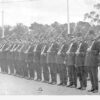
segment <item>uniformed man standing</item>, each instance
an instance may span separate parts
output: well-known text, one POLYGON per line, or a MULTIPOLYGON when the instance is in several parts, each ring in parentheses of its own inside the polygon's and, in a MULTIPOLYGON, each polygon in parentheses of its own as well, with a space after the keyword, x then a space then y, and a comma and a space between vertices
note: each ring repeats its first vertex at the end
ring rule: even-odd
POLYGON ((29 79, 30 78, 28 70, 28 65, 27 61, 28 55, 28 51, 30 48, 30 47, 29 43, 25 43, 22 49, 21 50, 20 55, 21 59, 21 63, 20 61, 21 65, 20 68, 22 77, 29 79))
POLYGON ((47 62, 50 69, 51 79, 50 85, 51 84, 56 84, 57 82, 57 67, 56 58, 58 50, 59 45, 55 42, 51 43, 51 44, 47 52, 47 62))
POLYGON ((37 74, 37 79, 35 80, 40 81, 42 80, 42 71, 40 61, 41 51, 42 47, 42 43, 36 43, 35 47, 34 48, 34 58, 35 70, 37 74))
POLYGON ((10 50, 12 47, 12 42, 11 41, 7 44, 9 44, 7 48, 5 50, 7 54, 7 56, 6 61, 8 74, 10 74, 10 60, 9 53, 10 55, 10 50))
POLYGON ((85 40, 84 38, 83 40, 82 33, 77 33, 77 38, 78 48, 76 52, 75 62, 76 72, 77 70, 77 75, 79 78, 80 83, 80 87, 78 87, 78 89, 82 89, 82 90, 86 89, 87 83, 87 70, 85 64, 84 66, 86 52, 87 48, 87 44, 85 40))
POLYGON ((0 60, 1 72, 4 73, 5 72, 5 68, 4 65, 5 65, 4 62, 5 64, 4 57, 4 51, 3 50, 5 46, 6 42, 4 41, 3 40, 2 45, 0 49, 0 60))
POLYGON ((78 45, 76 41, 76 38, 72 38, 69 48, 67 52, 67 61, 68 69, 69 83, 68 87, 75 87, 76 89, 77 85, 76 73, 75 62, 75 55, 76 57, 75 53, 77 49, 78 45))
POLYGON ((91 90, 89 90, 89 92, 93 92, 94 93, 98 92, 98 58, 100 50, 100 43, 96 37, 95 32, 92 30, 90 30, 88 36, 88 47, 85 60, 85 66, 87 66, 90 78, 90 79, 92 86, 91 90))
POLYGON ((67 85, 67 66, 65 62, 66 54, 67 48, 68 50, 68 45, 66 43, 62 43, 60 47, 59 46, 59 50, 57 54, 57 73, 59 74, 60 78, 60 84, 57 85, 63 85, 63 86, 67 85))
POLYGON ((6 49, 9 47, 9 43, 6 43, 3 48, 2 50, 3 62, 2 60, 3 66, 3 72, 7 74, 8 74, 8 70, 7 61, 7 53, 6 49))
POLYGON ((21 63, 20 65, 21 60, 20 55, 20 51, 19 51, 22 46, 22 43, 19 42, 16 48, 17 49, 14 49, 15 56, 14 59, 14 65, 16 70, 16 74, 17 76, 20 75, 20 69, 21 63))
POLYGON ((21 77, 25 77, 24 76, 23 72, 24 74, 23 69, 24 62, 23 55, 24 55, 23 51, 22 51, 25 45, 24 41, 23 43, 22 41, 20 48, 18 49, 17 50, 16 54, 17 52, 16 57, 17 59, 18 57, 18 63, 16 63, 17 67, 16 65, 17 71, 17 75, 21 77))
MULTIPOLYGON (((19 75, 17 73, 18 70, 16 69, 18 68, 17 64, 19 63, 18 60, 17 54, 17 50, 19 46, 19 45, 18 41, 14 42, 16 43, 16 45, 14 49, 13 50, 13 61, 14 67, 15 73, 14 71, 15 75, 19 75)), ((8 59, 9 59, 9 58, 8 57, 8 59)))
POLYGON ((27 60, 29 73, 30 74, 30 78, 33 79, 35 78, 35 67, 33 59, 34 59, 34 44, 30 44, 31 47, 30 48, 28 51, 28 56, 27 60))
MULTIPOLYGON (((14 71, 14 75, 16 75, 16 71, 15 62, 15 50, 17 46, 17 43, 15 42, 13 47, 11 51, 12 53, 11 52, 12 56, 12 64, 14 71)), ((8 59, 9 59, 9 58, 8 57, 8 59)))
POLYGON ((8 54, 7 52, 8 60, 7 58, 8 62, 8 67, 10 71, 10 74, 14 75, 14 68, 13 55, 13 49, 15 45, 16 44, 12 42, 10 48, 8 50, 8 54))
POLYGON ((43 82, 45 82, 49 83, 49 71, 47 61, 47 52, 49 45, 47 43, 43 43, 43 46, 41 52, 41 60, 40 58, 41 62, 41 66, 43 74, 43 78, 44 78, 43 82))
POLYGON ((0 45, 0 67, 2 73, 2 47, 3 45, 1 41, 0 42, 1 42, 0 45))

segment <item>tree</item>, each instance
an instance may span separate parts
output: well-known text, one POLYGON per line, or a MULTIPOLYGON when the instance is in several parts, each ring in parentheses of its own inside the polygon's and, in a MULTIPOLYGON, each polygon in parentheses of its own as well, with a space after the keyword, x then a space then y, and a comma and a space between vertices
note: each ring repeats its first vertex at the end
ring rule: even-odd
POLYGON ((89 30, 91 26, 88 22, 79 21, 77 24, 75 31, 75 35, 80 32, 81 34, 82 32, 82 36, 85 36, 89 30))
POLYGON ((94 5, 95 10, 85 14, 84 17, 84 21, 86 21, 90 22, 91 25, 96 24, 94 25, 99 25, 100 23, 100 3, 94 5))
POLYGON ((28 27, 22 24, 23 23, 19 23, 13 28, 13 32, 17 34, 18 36, 18 34, 21 35, 26 34, 30 31, 28 31, 28 27))
POLYGON ((27 34, 29 34, 29 30, 27 26, 23 25, 22 23, 18 23, 17 25, 13 27, 12 31, 16 36, 18 39, 23 39, 21 40, 27 39, 27 34))
POLYGON ((2 36, 2 27, 0 27, 0 39, 2 36))
POLYGON ((28 28, 34 31, 34 33, 44 33, 45 31, 44 25, 34 22, 35 23, 31 24, 32 25, 28 28))
POLYGON ((12 35, 13 34, 12 27, 10 25, 6 25, 5 27, 4 25, 4 33, 5 37, 8 36, 12 35))

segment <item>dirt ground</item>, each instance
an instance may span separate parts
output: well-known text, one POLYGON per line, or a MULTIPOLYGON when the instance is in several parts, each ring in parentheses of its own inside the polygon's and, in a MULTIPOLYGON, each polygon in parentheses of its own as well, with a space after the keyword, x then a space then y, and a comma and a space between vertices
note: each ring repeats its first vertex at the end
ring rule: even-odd
MULTIPOLYGON (((33 80, 29 80, 22 78, 21 78, 14 76, 4 74, 0 73, 0 95, 92 95, 92 93, 88 93, 87 91, 89 88, 90 90, 90 82, 88 82, 88 85, 87 90, 84 91, 78 90, 73 88, 69 88, 64 86, 51 85, 46 83, 38 82, 33 80)), ((99 93, 96 94, 100 94, 100 90, 99 93)), ((100 84, 99 85, 100 87, 100 84)))

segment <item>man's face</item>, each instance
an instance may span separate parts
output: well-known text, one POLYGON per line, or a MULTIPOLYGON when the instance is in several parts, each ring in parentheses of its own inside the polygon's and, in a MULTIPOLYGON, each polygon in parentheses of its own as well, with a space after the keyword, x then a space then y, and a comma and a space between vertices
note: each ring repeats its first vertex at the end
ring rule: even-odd
POLYGON ((95 35, 91 34, 92 35, 88 35, 88 40, 90 40, 90 41, 95 39, 95 35))
POLYGON ((70 42, 75 42, 76 38, 75 37, 71 37, 70 42))
POLYGON ((76 37, 76 42, 78 42, 82 41, 82 37, 76 37))

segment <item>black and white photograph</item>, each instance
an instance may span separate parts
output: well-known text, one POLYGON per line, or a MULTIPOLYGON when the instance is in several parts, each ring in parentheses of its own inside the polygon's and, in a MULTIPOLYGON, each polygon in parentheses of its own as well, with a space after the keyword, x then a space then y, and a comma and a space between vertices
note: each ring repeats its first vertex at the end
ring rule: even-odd
POLYGON ((100 95, 100 0, 0 0, 0 95, 33 95, 31 96, 38 95, 47 95, 51 96, 51 95, 55 96, 82 95, 82 96, 87 95, 100 95))

